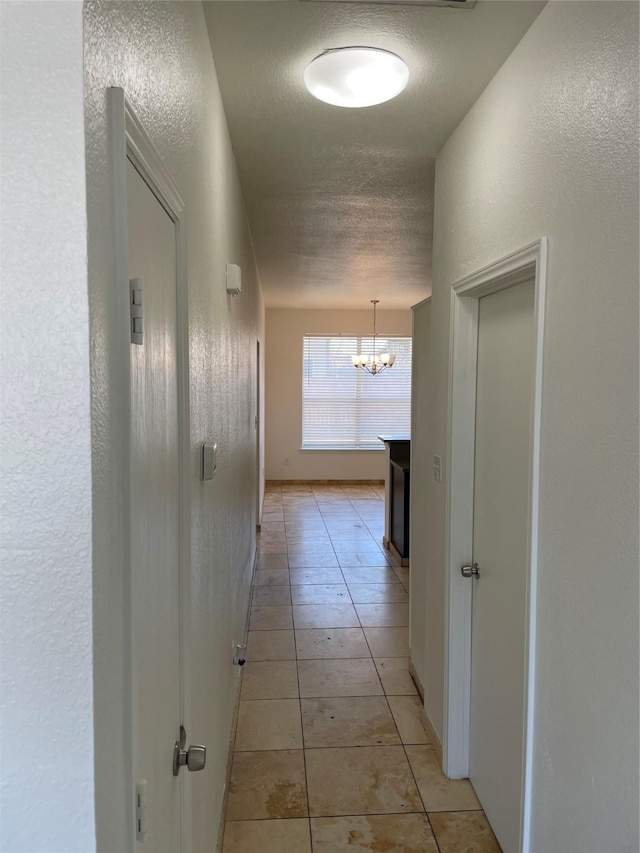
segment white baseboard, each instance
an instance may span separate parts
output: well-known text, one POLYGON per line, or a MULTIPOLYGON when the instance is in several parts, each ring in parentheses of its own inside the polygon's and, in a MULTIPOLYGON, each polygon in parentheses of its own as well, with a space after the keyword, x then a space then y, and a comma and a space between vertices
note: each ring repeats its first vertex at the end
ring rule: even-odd
POLYGON ((424 687, 413 664, 410 659, 409 664, 409 672, 415 684, 423 704, 424 713, 428 737, 438 761, 441 769, 443 765, 442 756, 442 744, 424 707, 424 687))
MULTIPOLYGON (((236 692, 230 733, 225 776, 225 786, 216 846, 216 852, 222 851, 223 840, 228 799, 235 743, 235 736, 239 709, 240 693, 242 680, 241 676, 242 668, 238 666, 238 676, 236 686, 236 692)), ((247 639, 249 624, 251 604, 258 552, 256 546, 253 556, 250 593, 245 620, 245 626, 243 634, 245 644, 247 639)))

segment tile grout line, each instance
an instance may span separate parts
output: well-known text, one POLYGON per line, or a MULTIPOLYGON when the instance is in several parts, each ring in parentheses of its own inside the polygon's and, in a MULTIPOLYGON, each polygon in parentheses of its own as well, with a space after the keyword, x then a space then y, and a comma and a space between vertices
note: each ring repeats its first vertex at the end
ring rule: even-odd
POLYGON ((307 807, 307 823, 309 838, 310 853, 313 853, 313 837, 311 825, 310 805, 309 796, 309 788, 306 755, 304 737, 304 727, 302 711, 302 700, 300 688, 300 682, 298 660, 298 652, 295 631, 295 622, 294 624, 294 649, 296 657, 296 680, 298 692, 298 702, 300 718, 301 744, 304 771, 305 787, 305 796, 307 807))
POLYGON ((430 818, 429 813, 427 810, 425 802, 417 782, 417 780, 406 750, 406 744, 402 744, 408 766, 419 796, 423 806, 425 815, 433 838, 439 853, 442 853, 432 824, 430 818))

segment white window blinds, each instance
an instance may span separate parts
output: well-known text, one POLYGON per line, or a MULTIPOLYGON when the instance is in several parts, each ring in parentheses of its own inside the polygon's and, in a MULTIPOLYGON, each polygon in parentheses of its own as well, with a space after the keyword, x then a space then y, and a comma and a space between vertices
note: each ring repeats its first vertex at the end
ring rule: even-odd
POLYGON ((397 356, 394 366, 375 376, 353 366, 351 356, 358 353, 371 353, 373 349, 373 337, 305 335, 303 345, 303 449, 378 449, 382 450, 383 446, 376 436, 380 434, 410 434, 412 340, 408 337, 387 337, 379 335, 376 340, 376 352, 392 352, 397 356))

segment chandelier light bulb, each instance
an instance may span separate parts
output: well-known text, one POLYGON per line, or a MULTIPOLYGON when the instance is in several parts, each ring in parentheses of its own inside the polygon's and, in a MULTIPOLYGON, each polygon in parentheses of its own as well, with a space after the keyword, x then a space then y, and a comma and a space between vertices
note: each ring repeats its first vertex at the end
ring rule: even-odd
POLYGON ((306 69, 304 75, 304 82, 310 93, 320 100, 333 105, 348 108, 360 108, 383 103, 395 97, 403 91, 409 79, 409 69, 402 59, 389 51, 368 47, 349 47, 328 50, 312 61, 306 69))

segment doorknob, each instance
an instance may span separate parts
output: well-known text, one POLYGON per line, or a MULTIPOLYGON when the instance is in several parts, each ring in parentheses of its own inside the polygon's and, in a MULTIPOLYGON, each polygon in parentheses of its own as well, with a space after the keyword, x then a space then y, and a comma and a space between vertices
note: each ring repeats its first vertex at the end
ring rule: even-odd
POLYGON ((178 777, 181 766, 186 766, 189 771, 194 772, 199 771, 204 769, 206 764, 206 747, 201 745, 191 745, 185 751, 184 747, 186 742, 186 731, 182 725, 180 728, 180 739, 174 743, 173 758, 173 775, 178 777))
POLYGON ((460 570, 463 577, 468 578, 474 577, 478 579, 480 575, 478 562, 471 565, 463 565, 460 570))

